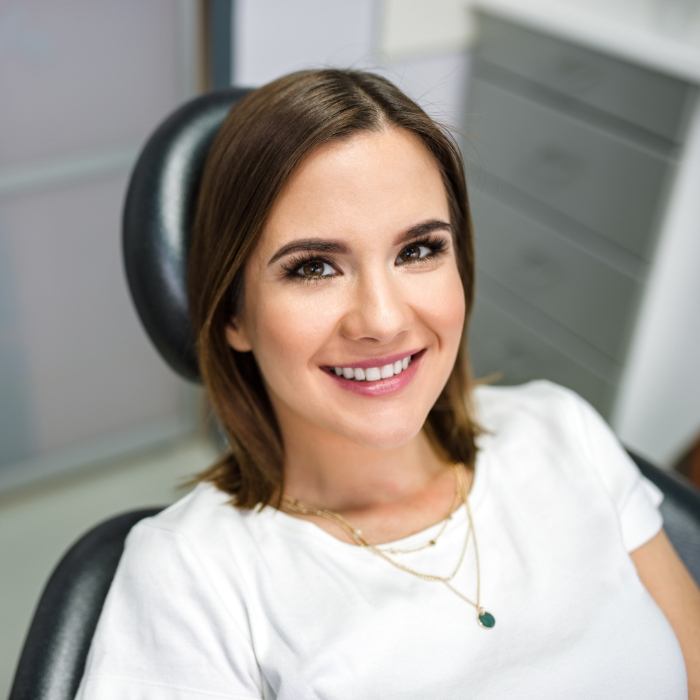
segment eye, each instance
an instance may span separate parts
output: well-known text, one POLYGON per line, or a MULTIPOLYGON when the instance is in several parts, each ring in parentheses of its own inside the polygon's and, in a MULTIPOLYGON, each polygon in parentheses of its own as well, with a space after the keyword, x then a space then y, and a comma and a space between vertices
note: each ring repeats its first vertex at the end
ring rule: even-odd
POLYGON ((334 275, 334 271, 331 265, 321 260, 311 260, 299 266, 296 271, 299 276, 308 277, 325 277, 334 275))
POLYGON ((404 249, 401 253, 399 257, 401 257, 405 260, 414 260, 429 257, 433 251, 428 245, 412 244, 404 249))
POLYGON ((426 262, 446 252, 447 248, 447 243, 441 238, 426 238, 414 242, 403 248, 397 259, 397 263, 401 265, 426 262))
POLYGON ((337 274, 333 266, 328 262, 319 258, 291 259, 288 264, 283 266, 285 277, 296 280, 311 282, 333 277, 337 274))

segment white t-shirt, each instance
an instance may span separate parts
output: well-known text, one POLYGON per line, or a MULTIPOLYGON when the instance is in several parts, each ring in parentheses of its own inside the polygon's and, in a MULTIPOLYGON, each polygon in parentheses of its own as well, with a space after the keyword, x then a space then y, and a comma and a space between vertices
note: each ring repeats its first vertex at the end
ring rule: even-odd
MULTIPOLYGON (((240 511, 227 504, 228 496, 210 484, 201 484, 171 507, 133 527, 99 621, 78 700, 192 699, 367 700, 557 699, 678 700, 687 698, 687 677, 679 644, 668 622, 641 583, 628 553, 659 532, 661 492, 641 476, 600 417, 576 394, 548 382, 540 381, 513 388, 480 387, 476 391, 478 417, 491 434, 482 436, 470 500, 480 557, 482 603, 497 619, 492 630, 478 626, 474 608, 438 582, 428 582, 397 570, 370 551, 341 541, 314 524, 272 509, 240 511)), ((435 547, 395 557, 415 569, 446 576, 455 566, 467 529, 466 508, 455 514, 435 547)), ((472 600, 477 592, 472 542, 452 585, 472 600)), ((421 544, 439 530, 439 524, 393 543, 402 549, 421 544)))

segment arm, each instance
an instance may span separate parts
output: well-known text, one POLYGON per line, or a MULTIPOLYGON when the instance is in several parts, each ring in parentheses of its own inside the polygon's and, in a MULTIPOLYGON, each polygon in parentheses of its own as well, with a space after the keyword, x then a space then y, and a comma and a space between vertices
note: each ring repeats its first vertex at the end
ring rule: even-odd
POLYGON ((685 567, 662 529, 647 542, 634 550, 630 554, 642 582, 667 618, 677 636, 684 656, 688 679, 689 700, 700 700, 700 590, 685 567))
POLYGON ((664 496, 655 485, 644 479, 636 465, 627 454, 603 419, 586 401, 571 393, 578 405, 580 420, 581 448, 601 480, 618 513, 622 543, 633 562, 640 580, 667 619, 678 641, 685 662, 689 694, 691 700, 700 700, 700 593, 697 586, 674 550, 662 527, 662 517, 657 507, 664 496))

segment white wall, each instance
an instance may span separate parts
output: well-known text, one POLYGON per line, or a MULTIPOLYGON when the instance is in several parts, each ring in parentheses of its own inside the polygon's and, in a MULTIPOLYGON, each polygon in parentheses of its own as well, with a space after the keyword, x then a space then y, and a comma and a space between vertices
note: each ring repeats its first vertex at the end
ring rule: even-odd
POLYGON ((437 0, 427 3, 423 0, 401 0, 393 3, 379 0, 298 0, 292 3, 281 0, 237 0, 233 22, 233 79, 236 84, 257 86, 291 71, 309 67, 332 66, 363 68, 384 74, 415 99, 433 116, 459 132, 463 114, 470 60, 467 50, 468 26, 465 0, 437 0), (460 41, 455 38, 463 29, 467 32, 460 41))

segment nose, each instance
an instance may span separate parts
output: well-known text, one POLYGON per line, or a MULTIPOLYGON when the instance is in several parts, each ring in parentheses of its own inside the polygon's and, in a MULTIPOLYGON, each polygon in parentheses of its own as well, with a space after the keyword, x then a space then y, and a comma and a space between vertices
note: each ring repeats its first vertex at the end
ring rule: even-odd
POLYGON ((342 332, 345 337, 352 340, 373 341, 378 344, 388 344, 409 329, 410 307, 405 288, 406 279, 402 282, 385 271, 377 274, 359 276, 351 290, 347 310, 342 319, 342 332))

